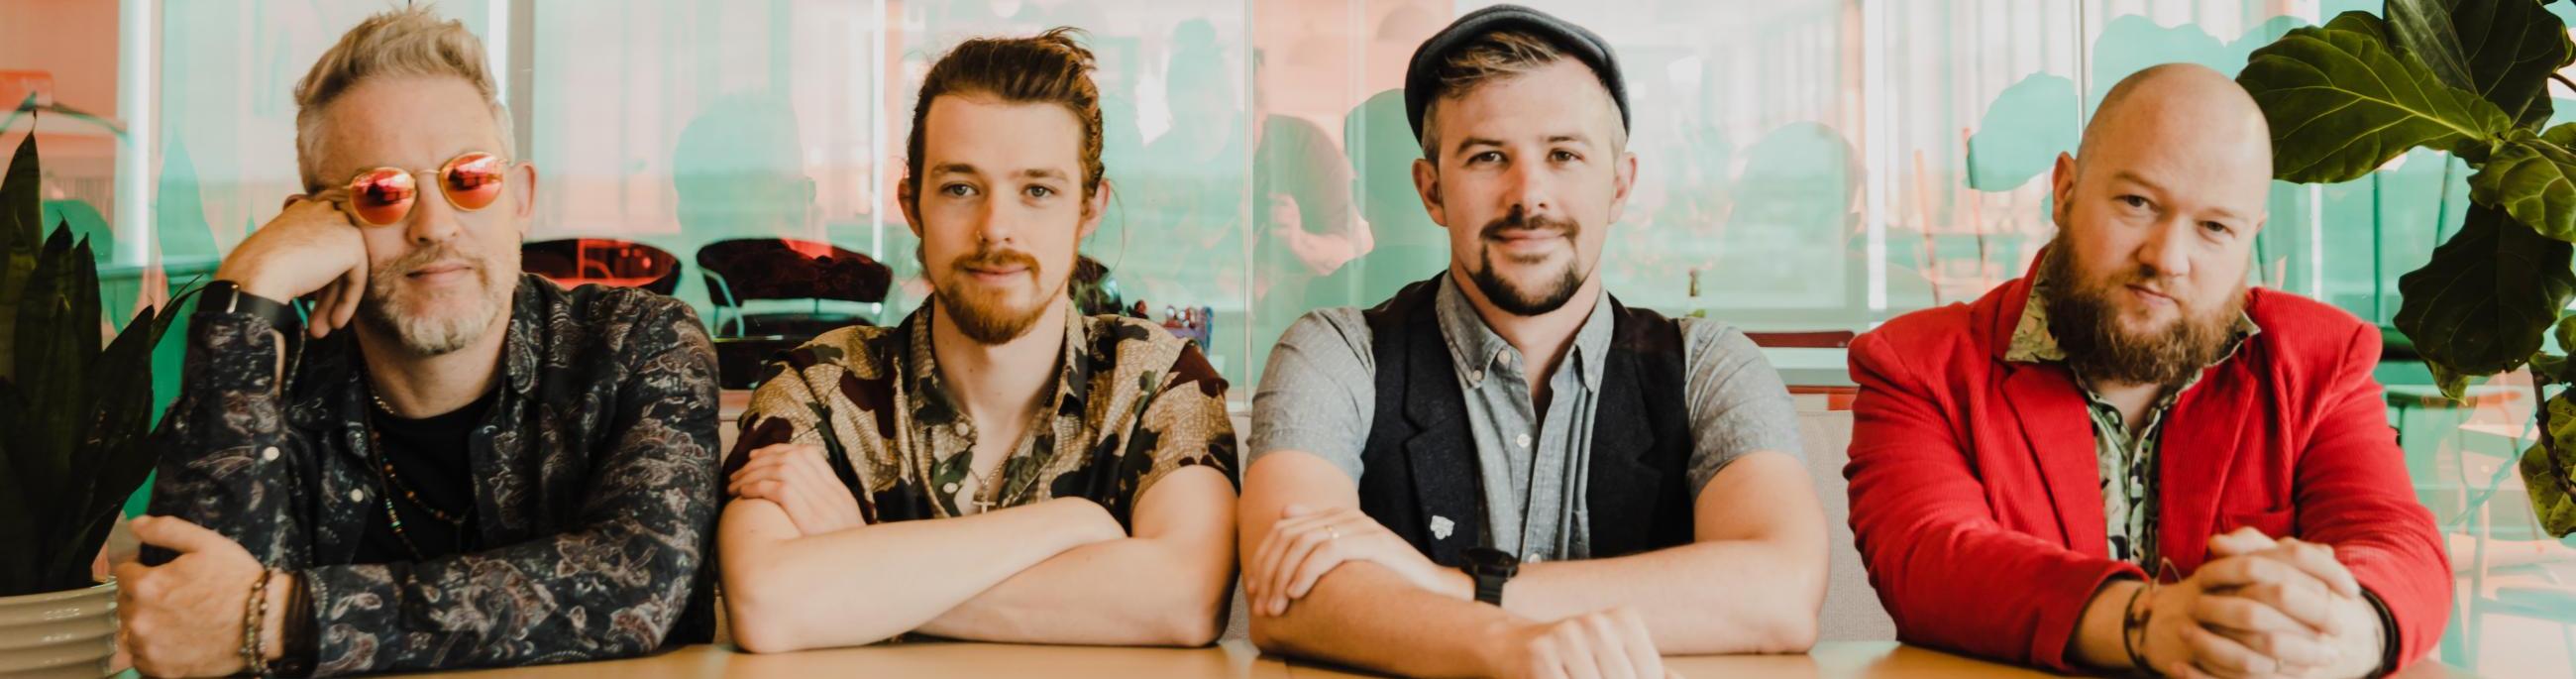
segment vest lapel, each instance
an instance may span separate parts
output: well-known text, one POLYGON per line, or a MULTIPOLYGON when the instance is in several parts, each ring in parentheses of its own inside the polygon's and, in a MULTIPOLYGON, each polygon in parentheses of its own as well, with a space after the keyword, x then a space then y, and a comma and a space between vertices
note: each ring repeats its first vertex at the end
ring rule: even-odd
POLYGON ((1405 322, 1407 398, 1404 411, 1415 432, 1405 443, 1406 457, 1424 526, 1417 527, 1428 540, 1427 555, 1440 564, 1459 563, 1466 549, 1486 542, 1482 485, 1476 449, 1465 415, 1465 397, 1460 387, 1431 303, 1418 304, 1405 322))
POLYGON ((1606 361, 1592 438, 1585 495, 1590 522, 1592 551, 1595 556, 1613 556, 1652 548, 1654 527, 1667 517, 1656 516, 1665 477, 1651 458, 1658 441, 1639 379, 1636 357, 1632 352, 1613 351, 1606 361))

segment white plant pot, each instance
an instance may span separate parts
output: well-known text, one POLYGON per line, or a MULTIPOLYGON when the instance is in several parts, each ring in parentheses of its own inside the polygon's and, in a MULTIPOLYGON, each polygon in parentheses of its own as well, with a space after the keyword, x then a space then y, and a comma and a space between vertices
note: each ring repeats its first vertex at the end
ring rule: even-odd
POLYGON ((81 589, 0 598, 0 679, 96 679, 106 674, 113 651, 118 622, 115 611, 116 585, 112 582, 81 589))

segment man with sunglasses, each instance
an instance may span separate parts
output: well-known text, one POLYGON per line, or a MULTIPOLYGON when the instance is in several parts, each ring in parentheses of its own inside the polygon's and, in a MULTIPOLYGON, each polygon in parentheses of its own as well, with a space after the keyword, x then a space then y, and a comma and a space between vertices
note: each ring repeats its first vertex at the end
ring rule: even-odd
POLYGON ((148 516, 133 523, 147 549, 142 563, 118 567, 122 626, 137 668, 150 675, 333 674, 529 664, 635 655, 712 636, 710 559, 717 511, 716 392, 711 345, 691 309, 676 301, 640 291, 589 286, 569 291, 519 271, 518 247, 534 209, 536 169, 510 160, 513 141, 479 42, 459 24, 408 8, 371 17, 345 35, 297 86, 298 166, 306 191, 227 255, 191 317, 183 391, 154 435, 163 454, 148 516), (286 300, 315 302, 303 321, 286 300))

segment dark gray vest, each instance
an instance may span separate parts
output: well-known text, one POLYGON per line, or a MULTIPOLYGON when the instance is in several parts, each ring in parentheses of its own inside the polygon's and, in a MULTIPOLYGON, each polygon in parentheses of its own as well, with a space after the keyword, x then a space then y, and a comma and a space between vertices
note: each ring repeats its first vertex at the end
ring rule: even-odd
MULTIPOLYGON (((1362 510, 1442 566, 1459 566, 1466 550, 1486 542, 1487 523, 1479 460, 1467 418, 1466 404, 1438 320, 1436 302, 1440 277, 1410 285, 1364 316, 1373 333, 1376 394, 1373 423, 1362 452, 1364 472, 1358 489, 1362 510), (1434 535, 1431 517, 1446 517, 1452 525, 1444 538, 1434 535)), ((1694 537, 1688 466, 1693 447, 1686 409, 1683 345, 1679 323, 1649 310, 1627 308, 1611 298, 1614 326, 1594 424, 1585 497, 1589 516, 1589 552, 1593 558, 1608 558, 1686 544, 1694 537)))

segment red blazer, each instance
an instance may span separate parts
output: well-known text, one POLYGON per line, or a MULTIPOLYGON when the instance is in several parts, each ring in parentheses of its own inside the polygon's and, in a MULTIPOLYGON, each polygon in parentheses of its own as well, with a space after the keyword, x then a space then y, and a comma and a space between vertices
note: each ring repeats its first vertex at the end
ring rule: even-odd
MULTIPOLYGON (((2028 277, 2006 283, 1970 305, 1953 305, 1906 314, 1856 339, 1849 349, 1850 372, 1858 384, 1848 466, 1850 521, 1871 580, 1903 641, 2064 671, 2077 671, 2064 650, 2090 595, 2109 578, 2141 570, 2108 557, 2092 426, 2084 397, 2063 366, 2008 363, 2003 358, 2029 292, 2028 277)), ((2401 666, 2425 655, 2445 628, 2451 599, 2452 574, 2432 516, 2415 498, 2378 384, 2370 377, 2382 344, 2376 329, 2338 309, 2293 295, 2258 289, 2249 292, 2245 308, 2262 330, 2182 395, 2162 427, 2160 551, 2187 575, 2205 562, 2207 538, 2241 526, 2331 545, 2363 586, 2385 603, 2395 619, 2401 666)))

